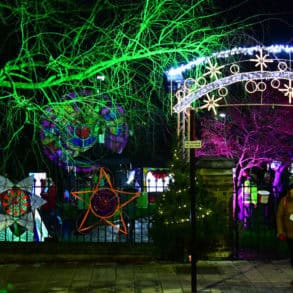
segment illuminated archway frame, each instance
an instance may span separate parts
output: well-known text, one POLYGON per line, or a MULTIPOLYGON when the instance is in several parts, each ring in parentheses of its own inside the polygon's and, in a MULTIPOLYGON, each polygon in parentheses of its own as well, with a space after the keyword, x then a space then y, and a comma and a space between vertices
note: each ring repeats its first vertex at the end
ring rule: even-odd
MULTIPOLYGON (((278 90, 288 97, 288 102, 284 104, 274 104, 274 106, 281 106, 292 107, 293 91, 293 72, 291 66, 291 55, 293 52, 293 46, 275 45, 270 46, 257 46, 246 48, 235 48, 228 50, 215 53, 207 57, 201 57, 177 68, 171 68, 167 73, 168 80, 171 81, 182 78, 182 73, 191 69, 197 66, 203 66, 204 72, 195 78, 189 78, 185 79, 182 85, 176 92, 177 103, 173 108, 174 112, 178 114, 178 135, 181 131, 185 132, 185 125, 189 115, 186 110, 191 108, 193 102, 202 100, 203 104, 194 109, 203 109, 212 110, 216 115, 218 107, 223 107, 232 106, 226 98, 229 92, 227 87, 238 82, 245 82, 245 91, 249 94, 257 92, 264 92, 267 88, 266 82, 270 80, 271 87, 278 90), (249 64, 245 67, 256 69, 256 70, 241 72, 241 63, 249 64), (218 66, 218 62, 222 59, 231 61, 223 65, 218 66)), ((271 104, 263 103, 262 98, 258 104, 250 104, 255 106, 260 105, 266 106, 271 104)), ((251 105, 245 103, 237 105, 251 105)))

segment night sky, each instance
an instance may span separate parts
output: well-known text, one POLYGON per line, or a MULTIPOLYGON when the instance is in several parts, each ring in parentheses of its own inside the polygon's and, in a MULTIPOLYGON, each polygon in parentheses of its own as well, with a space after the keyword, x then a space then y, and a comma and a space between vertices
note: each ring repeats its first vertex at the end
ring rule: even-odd
POLYGON ((253 28, 247 30, 248 34, 254 36, 257 41, 266 45, 274 44, 291 44, 293 39, 293 0, 244 0, 246 1, 229 0, 215 1, 220 4, 218 6, 229 10, 225 16, 228 22, 246 18, 255 15, 257 16, 258 23, 253 26, 253 28))

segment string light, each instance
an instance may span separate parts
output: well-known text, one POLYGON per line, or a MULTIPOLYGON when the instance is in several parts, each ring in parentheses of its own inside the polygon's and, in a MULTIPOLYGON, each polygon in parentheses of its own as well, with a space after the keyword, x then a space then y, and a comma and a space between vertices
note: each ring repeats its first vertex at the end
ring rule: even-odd
POLYGON ((289 54, 293 52, 293 46, 285 45, 273 45, 269 46, 265 46, 244 47, 236 47, 229 50, 222 51, 213 53, 210 57, 199 57, 194 60, 187 63, 176 68, 172 68, 167 71, 166 75, 169 81, 172 81, 175 76, 178 76, 198 65, 203 65, 208 62, 212 58, 226 58, 237 55, 252 55, 259 51, 264 50, 268 52, 273 54, 277 54, 284 53, 289 54))
MULTIPOLYGON (((199 58, 175 69, 171 69, 167 73, 168 79, 172 81, 173 75, 177 76, 197 65, 206 65, 207 72, 198 74, 197 78, 187 78, 180 89, 177 91, 176 95, 178 102, 173 108, 174 112, 179 113, 183 111, 193 103, 202 97, 207 96, 203 101, 205 104, 199 107, 200 109, 207 108, 209 112, 211 110, 216 114, 216 108, 220 106, 217 102, 223 100, 222 98, 228 95, 228 86, 237 82, 245 82, 245 90, 247 93, 262 92, 266 90, 267 86, 264 81, 271 80, 271 86, 281 92, 284 96, 288 96, 288 104, 291 104, 293 96, 293 90, 291 82, 293 79, 293 72, 289 70, 292 67, 286 64, 291 62, 290 54, 293 52, 293 47, 281 45, 274 45, 270 46, 256 46, 248 48, 235 48, 228 50, 215 53, 208 57, 203 58, 199 58), (261 70, 254 71, 240 72, 241 69, 240 64, 244 62, 252 62, 253 67, 261 70), (227 65, 218 66, 216 61, 212 64, 211 59, 226 59, 233 56, 233 63, 227 62, 227 65), (249 58, 246 60, 241 59, 238 64, 235 59, 236 55, 245 55, 254 56, 254 58, 249 58), (290 82, 284 85, 284 88, 280 88, 281 85, 280 80, 287 80, 290 82), (213 95, 211 99, 209 94, 215 91, 218 88, 217 95, 213 95), (278 60, 277 55, 282 53, 282 58, 278 60), (287 54, 287 62, 285 62, 286 58, 283 56, 287 54), (228 67, 229 70, 223 70, 228 67), (225 72, 226 76, 222 76, 225 72), (269 68, 269 63, 272 66, 269 68), (208 81, 207 77, 210 77, 208 81)), ((225 100, 226 106, 228 103, 227 98, 225 100)))
POLYGON ((184 99, 179 100, 178 104, 173 108, 176 113, 183 111, 185 109, 193 102, 208 94, 216 89, 223 87, 228 86, 234 83, 242 81, 261 80, 266 79, 264 80, 272 79, 276 80, 277 79, 286 79, 290 80, 293 79, 293 72, 281 72, 283 71, 269 72, 256 71, 254 72, 247 72, 241 73, 234 75, 225 77, 219 80, 212 82, 205 86, 201 87, 199 91, 192 92, 184 97, 184 99))

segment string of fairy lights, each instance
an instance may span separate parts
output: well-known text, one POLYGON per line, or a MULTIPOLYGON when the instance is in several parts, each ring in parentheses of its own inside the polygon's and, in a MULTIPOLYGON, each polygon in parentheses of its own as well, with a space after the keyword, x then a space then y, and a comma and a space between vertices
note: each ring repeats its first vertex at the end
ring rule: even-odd
POLYGON ((279 54, 284 53, 289 55, 289 54, 293 53, 293 47, 289 45, 277 45, 265 46, 257 45, 259 46, 245 47, 235 47, 231 49, 221 51, 212 53, 210 56, 199 57, 191 61, 186 64, 181 65, 175 68, 170 68, 166 73, 169 80, 173 80, 174 78, 196 66, 202 65, 210 62, 211 58, 220 59, 225 59, 233 56, 240 55, 244 55, 252 56, 259 52, 266 51, 272 54, 279 54))

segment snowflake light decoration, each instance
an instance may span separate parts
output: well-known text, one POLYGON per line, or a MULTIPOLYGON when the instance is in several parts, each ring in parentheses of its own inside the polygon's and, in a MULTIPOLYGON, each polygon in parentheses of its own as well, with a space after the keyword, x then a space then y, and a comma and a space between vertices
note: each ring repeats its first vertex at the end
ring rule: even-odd
POLYGON ((284 95, 289 97, 289 101, 290 105, 292 103, 293 93, 292 81, 290 78, 288 86, 286 83, 284 86, 286 88, 280 89, 278 90, 285 93, 284 94, 284 95))
POLYGON ((255 67, 260 67, 261 71, 263 71, 264 67, 267 68, 267 63, 272 63, 273 61, 272 59, 268 59, 266 58, 270 55, 268 54, 263 55, 263 48, 262 50, 261 48, 259 56, 258 54, 256 54, 256 58, 254 59, 250 59, 248 60, 256 62, 255 67))
POLYGON ((218 79, 218 75, 221 75, 222 74, 221 69, 225 66, 218 66, 217 62, 216 61, 213 65, 212 63, 210 59, 209 58, 208 63, 210 64, 205 67, 209 70, 208 71, 206 74, 203 75, 209 75, 211 79, 214 78, 214 79, 218 79))
POLYGON ((202 109, 207 108, 208 111, 213 110, 213 112, 216 116, 217 113, 216 108, 217 107, 220 105, 217 102, 223 99, 221 98, 223 97, 216 98, 216 100, 214 95, 211 96, 211 98, 209 94, 207 94, 207 99, 204 99, 203 101, 205 104, 199 108, 202 109))

